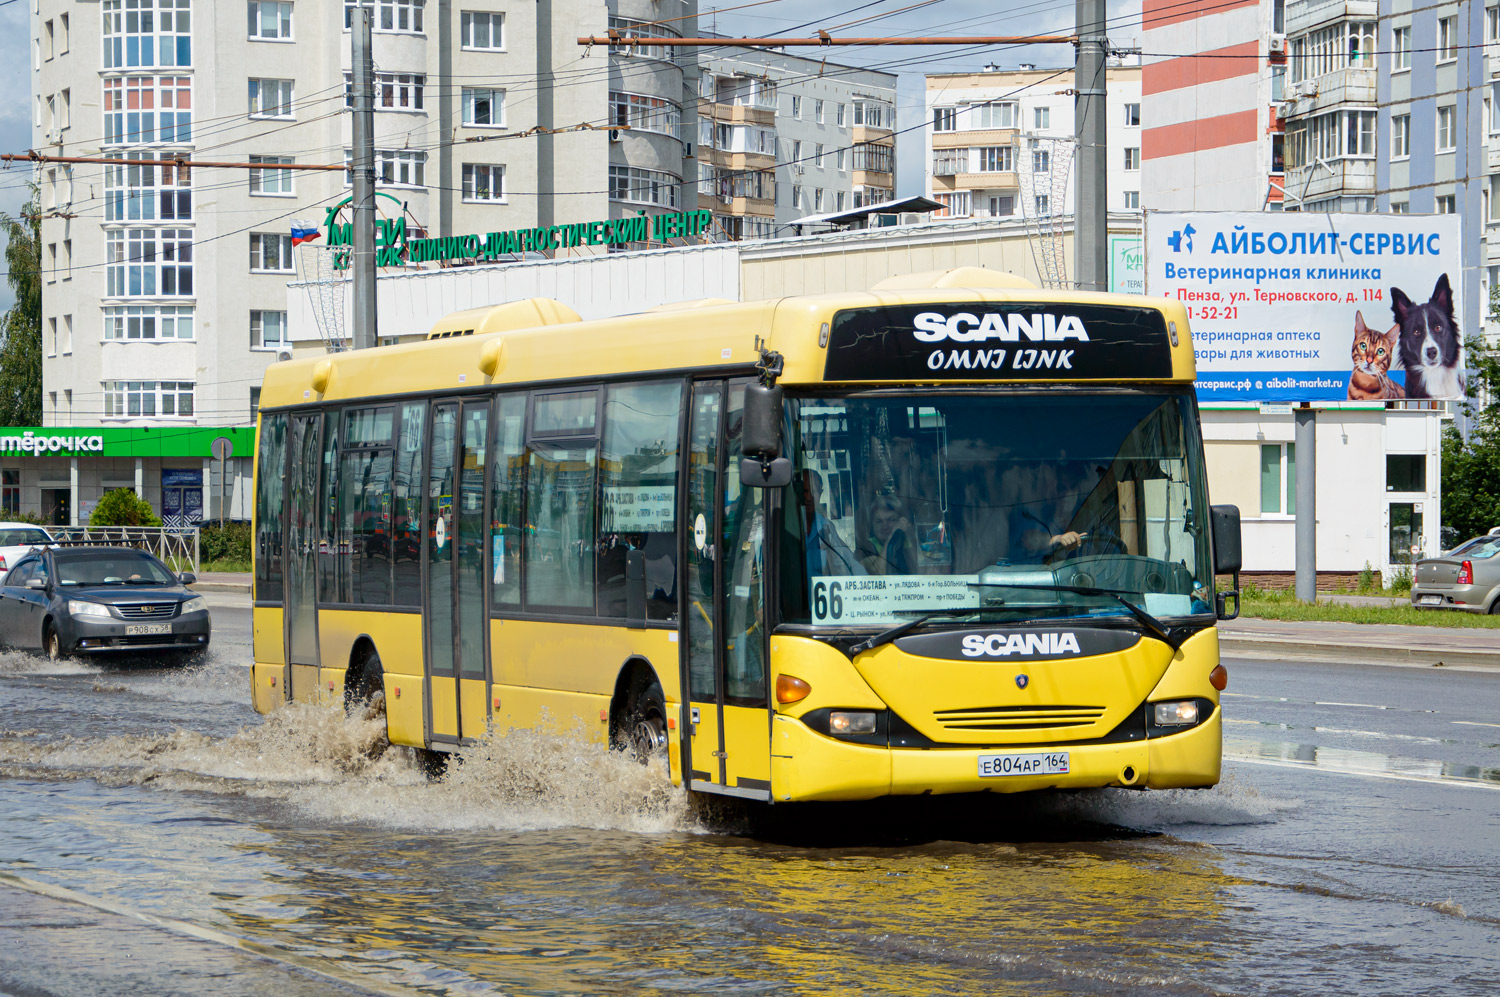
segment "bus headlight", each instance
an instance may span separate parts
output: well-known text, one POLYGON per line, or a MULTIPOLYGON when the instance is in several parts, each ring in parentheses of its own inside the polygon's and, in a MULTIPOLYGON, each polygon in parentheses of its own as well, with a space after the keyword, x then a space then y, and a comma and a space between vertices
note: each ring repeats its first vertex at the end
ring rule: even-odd
POLYGON ((1154 704, 1154 718, 1156 726, 1184 726, 1198 723, 1199 711, 1198 704, 1194 701, 1179 701, 1154 704))
POLYGON ((876 714, 871 712, 833 711, 829 714, 829 730, 831 734, 874 734, 876 727, 876 714))

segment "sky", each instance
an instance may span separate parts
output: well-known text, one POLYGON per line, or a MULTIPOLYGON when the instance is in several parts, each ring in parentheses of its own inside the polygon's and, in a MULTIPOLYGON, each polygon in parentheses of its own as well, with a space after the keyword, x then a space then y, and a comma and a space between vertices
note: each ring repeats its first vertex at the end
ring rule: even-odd
MULTIPOLYGON (((718 5, 700 0, 700 26, 726 34, 756 37, 776 35, 810 37, 821 27, 836 35, 1010 35, 1067 33, 1073 24, 1074 0, 1024 0, 1003 4, 993 0, 774 0, 746 5, 745 0, 726 0, 718 5)), ((832 61, 898 73, 898 124, 903 129, 922 124, 924 73, 976 71, 988 62, 1010 69, 1023 62, 1058 67, 1071 64, 1073 50, 1067 46, 991 46, 951 48, 912 47, 836 48, 828 53, 832 61)), ((30 49, 30 0, 0 0, 0 86, 13 97, 0 103, 0 152, 24 153, 31 145, 32 71, 30 49)), ((921 127, 898 136, 898 192, 903 195, 922 192, 925 157, 921 127)), ((1112 41, 1124 46, 1138 40, 1139 2, 1108 2, 1112 41)), ((0 171, 0 210, 14 216, 25 200, 26 167, 0 171)), ((8 284, 0 285, 0 311, 9 307, 14 300, 8 284)), ((80 16, 98 7, 87 5, 78 8, 80 16)))

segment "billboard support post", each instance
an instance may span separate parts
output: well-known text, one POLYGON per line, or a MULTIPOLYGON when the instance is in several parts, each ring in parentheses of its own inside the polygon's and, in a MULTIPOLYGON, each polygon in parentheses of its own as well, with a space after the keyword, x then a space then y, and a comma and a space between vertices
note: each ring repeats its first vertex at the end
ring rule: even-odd
POLYGON ((1296 475, 1295 554, 1295 595, 1301 601, 1315 604, 1317 593, 1316 558, 1316 410, 1305 403, 1295 409, 1295 471, 1296 475))

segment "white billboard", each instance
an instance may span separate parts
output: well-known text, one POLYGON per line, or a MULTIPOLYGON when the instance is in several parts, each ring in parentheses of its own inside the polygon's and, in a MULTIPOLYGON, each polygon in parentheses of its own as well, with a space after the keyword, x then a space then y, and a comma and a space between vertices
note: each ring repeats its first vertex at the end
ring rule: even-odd
POLYGON ((1188 309, 1197 364, 1197 388, 1202 401, 1385 401, 1407 398, 1455 399, 1464 396, 1462 335, 1455 306, 1462 301, 1460 223, 1458 215, 1339 214, 1306 212, 1152 212, 1146 218, 1146 294, 1179 299, 1188 309))

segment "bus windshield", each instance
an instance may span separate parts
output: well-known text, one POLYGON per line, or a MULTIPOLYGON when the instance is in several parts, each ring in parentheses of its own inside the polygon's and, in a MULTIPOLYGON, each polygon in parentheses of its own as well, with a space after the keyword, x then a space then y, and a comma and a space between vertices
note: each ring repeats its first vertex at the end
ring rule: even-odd
POLYGON ((1189 394, 1136 391, 1086 392, 949 392, 869 392, 848 395, 788 398, 788 452, 795 464, 782 527, 781 608, 786 623, 837 626, 891 626, 924 614, 989 622, 1129 614, 1122 598, 1154 616, 1183 617, 1212 613, 1213 595, 1206 489, 1195 409, 1189 394))

